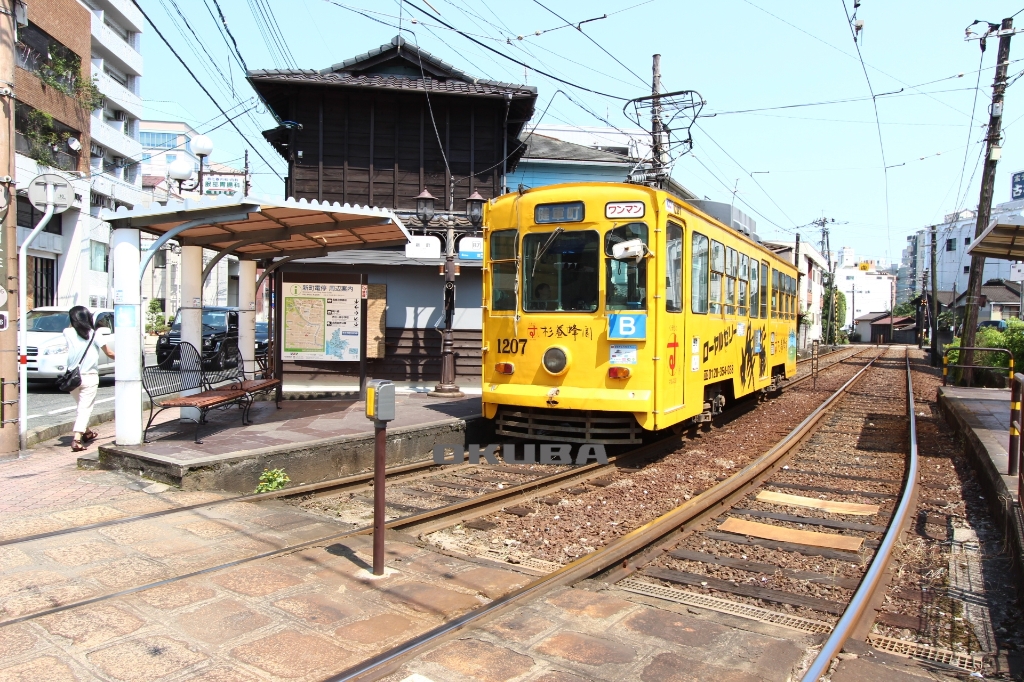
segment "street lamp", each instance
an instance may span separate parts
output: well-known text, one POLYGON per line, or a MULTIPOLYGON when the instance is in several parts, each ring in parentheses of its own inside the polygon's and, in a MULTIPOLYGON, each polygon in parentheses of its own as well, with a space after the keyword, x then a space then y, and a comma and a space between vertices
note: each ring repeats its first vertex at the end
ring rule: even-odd
POLYGON ((416 213, 417 217, 425 227, 433 218, 435 214, 435 198, 425 188, 416 198, 416 213))
POLYGON ((183 183, 189 180, 193 174, 193 165, 188 158, 184 157, 173 162, 168 169, 168 173, 171 179, 177 181, 179 188, 179 194, 185 191, 193 191, 198 190, 201 195, 203 191, 203 172, 204 160, 212 154, 214 146, 212 141, 207 135, 200 135, 190 141, 191 150, 199 159, 199 168, 197 177, 189 187, 184 187, 183 183))
POLYGON ((483 205, 485 200, 478 192, 474 192, 466 201, 467 205, 467 214, 470 221, 473 226, 478 228, 482 225, 483 219, 483 205))

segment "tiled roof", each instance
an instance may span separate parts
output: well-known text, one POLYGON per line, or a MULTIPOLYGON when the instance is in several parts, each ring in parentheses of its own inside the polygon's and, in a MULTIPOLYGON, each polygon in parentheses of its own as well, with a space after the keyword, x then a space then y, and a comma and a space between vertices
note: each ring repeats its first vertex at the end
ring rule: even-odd
POLYGON ((527 150, 522 158, 525 162, 532 159, 539 160, 552 160, 583 161, 629 165, 633 163, 628 157, 621 155, 584 146, 537 134, 520 134, 520 140, 527 144, 527 150))
POLYGON ((497 96, 507 94, 534 97, 538 93, 535 87, 483 80, 467 81, 452 79, 443 81, 429 77, 425 79, 385 75, 356 75, 345 73, 323 73, 313 70, 258 70, 249 72, 249 78, 254 81, 288 83, 308 83, 349 87, 382 88, 412 91, 427 91, 431 93, 497 96))

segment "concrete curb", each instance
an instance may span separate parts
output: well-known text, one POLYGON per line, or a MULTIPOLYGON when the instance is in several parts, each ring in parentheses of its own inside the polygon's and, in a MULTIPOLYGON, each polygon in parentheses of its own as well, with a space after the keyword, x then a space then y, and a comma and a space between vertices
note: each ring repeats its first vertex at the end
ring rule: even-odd
MULTIPOLYGON (((294 486, 318 482, 365 471, 373 466, 374 435, 371 431, 325 438, 286 445, 279 445, 224 455, 184 461, 152 454, 142 447, 102 446, 98 453, 98 468, 137 472, 149 479, 179 487, 184 490, 207 490, 216 489, 242 493, 252 491, 263 469, 285 468, 294 486)), ((388 429, 386 462, 389 467, 429 457, 435 445, 488 441, 490 422, 476 415, 388 429)))
POLYGON ((1000 453, 993 443, 991 448, 977 433, 977 429, 983 429, 982 424, 963 406, 958 398, 945 395, 940 387, 938 391, 938 404, 943 417, 963 438, 964 449, 971 461, 986 494, 985 499, 993 516, 1002 528, 1015 570, 1018 583, 1018 593, 1024 586, 1024 520, 1019 503, 1015 501, 1016 491, 1008 488, 1007 481, 1010 477, 1003 475, 999 469, 1000 463, 1005 469, 1007 457, 1004 450, 1000 453))
MULTIPOLYGON (((71 434, 75 421, 73 417, 66 421, 46 426, 29 429, 27 435, 27 447, 31 448, 47 440, 71 434)), ((115 416, 114 408, 100 412, 94 411, 88 423, 89 427, 114 420, 115 416)), ((150 406, 148 399, 144 399, 143 410, 148 410, 150 406)))

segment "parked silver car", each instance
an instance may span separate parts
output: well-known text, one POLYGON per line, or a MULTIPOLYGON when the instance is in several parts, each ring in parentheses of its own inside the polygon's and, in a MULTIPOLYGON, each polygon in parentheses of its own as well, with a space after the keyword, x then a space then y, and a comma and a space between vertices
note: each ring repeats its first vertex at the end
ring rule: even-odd
MULTIPOLYGON (((62 375, 67 368, 68 360, 68 346, 62 331, 70 326, 69 307, 55 306, 47 306, 33 309, 27 313, 27 375, 29 380, 55 379, 62 375)), ((97 336, 114 333, 114 313, 112 309, 99 308, 92 311, 97 331, 97 336)), ((98 371, 101 376, 114 374, 114 361, 103 353, 99 353, 98 371)))

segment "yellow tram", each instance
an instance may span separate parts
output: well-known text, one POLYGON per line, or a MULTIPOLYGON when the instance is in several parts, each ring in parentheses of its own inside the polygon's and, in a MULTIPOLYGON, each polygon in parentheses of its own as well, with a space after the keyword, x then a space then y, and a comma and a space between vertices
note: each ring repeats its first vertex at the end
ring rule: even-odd
POLYGON ((646 432, 710 421, 730 400, 759 391, 777 390, 782 380, 796 372, 797 291, 796 268, 744 234, 725 225, 667 192, 632 184, 574 183, 521 191, 492 200, 485 210, 484 237, 482 404, 485 418, 494 420, 497 434, 534 440, 600 443, 638 443, 646 432))

